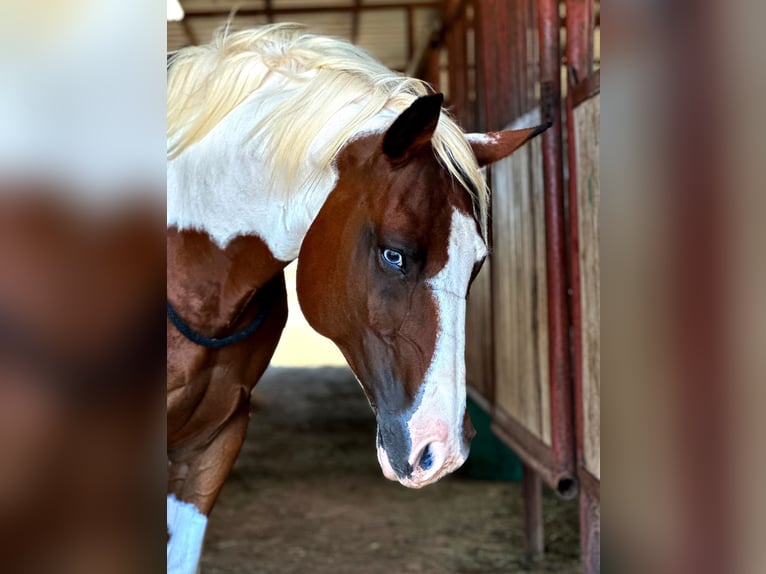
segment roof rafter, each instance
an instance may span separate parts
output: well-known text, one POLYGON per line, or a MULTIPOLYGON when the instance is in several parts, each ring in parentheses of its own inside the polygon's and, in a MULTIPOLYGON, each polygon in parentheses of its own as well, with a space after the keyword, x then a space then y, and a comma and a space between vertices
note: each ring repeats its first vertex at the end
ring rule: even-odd
MULTIPOLYGON (((368 11, 424 9, 441 9, 443 5, 443 0, 432 0, 423 2, 395 2, 371 4, 365 4, 358 1, 350 5, 315 5, 278 7, 252 8, 241 8, 235 12, 237 16, 261 16, 270 14, 274 16, 296 14, 327 13, 340 13, 344 12, 356 14, 360 12, 368 11)), ((211 10, 205 10, 185 9, 187 18, 203 18, 229 16, 231 9, 211 10)))

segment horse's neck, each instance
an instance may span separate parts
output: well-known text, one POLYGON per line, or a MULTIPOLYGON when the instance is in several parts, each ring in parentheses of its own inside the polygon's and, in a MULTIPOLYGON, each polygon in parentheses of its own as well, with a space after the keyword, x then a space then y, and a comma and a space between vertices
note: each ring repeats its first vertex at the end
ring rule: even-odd
MULTIPOLYGON (((311 169, 316 163, 314 155, 326 149, 325 143, 342 129, 344 118, 340 117, 325 128, 313 142, 309 154, 301 163, 304 168, 291 179, 296 182, 311 181, 304 187, 287 192, 274 188, 269 172, 268 151, 263 143, 248 137, 249 132, 259 119, 272 109, 267 102, 248 100, 233 111, 203 139, 189 148, 168 164, 167 197, 168 226, 204 230, 223 249, 233 238, 244 235, 254 235, 262 239, 276 259, 287 262, 296 258, 306 233, 337 181, 337 171, 331 166, 319 174, 311 169)), ((367 132, 381 130, 394 118, 389 111, 384 111, 360 131, 367 132)), ((344 114, 354 114, 354 109, 347 109, 344 114)))

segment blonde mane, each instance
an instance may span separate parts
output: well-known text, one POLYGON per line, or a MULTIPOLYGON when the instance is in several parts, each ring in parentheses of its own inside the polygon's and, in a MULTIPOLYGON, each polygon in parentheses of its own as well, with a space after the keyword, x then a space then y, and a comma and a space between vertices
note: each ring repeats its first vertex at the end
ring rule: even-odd
MULTIPOLYGON (((422 80, 400 76, 383 66, 364 51, 343 40, 305 33, 303 26, 296 24, 276 24, 233 33, 226 27, 218 32, 210 44, 183 48, 173 55, 169 64, 167 106, 168 158, 172 160, 206 136, 224 117, 250 97, 273 75, 281 75, 289 88, 280 92, 280 103, 253 126, 249 136, 259 138, 268 144, 274 171, 289 182, 290 174, 298 173, 313 141, 338 112, 350 105, 359 105, 359 113, 329 144, 315 167, 316 172, 327 170, 345 144, 369 121, 386 108, 400 114, 418 97, 433 92, 422 80)), ((439 162, 474 197, 482 233, 486 238, 488 191, 472 151, 462 131, 443 110, 431 146, 439 162)))

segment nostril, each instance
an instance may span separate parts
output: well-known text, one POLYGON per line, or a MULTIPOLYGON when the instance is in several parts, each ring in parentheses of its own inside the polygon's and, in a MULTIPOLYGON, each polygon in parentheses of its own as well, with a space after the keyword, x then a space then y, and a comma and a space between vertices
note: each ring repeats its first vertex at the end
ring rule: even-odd
POLYGON ((430 468, 433 463, 433 459, 430 447, 428 444, 423 451, 421 456, 419 465, 422 470, 426 471, 430 468))

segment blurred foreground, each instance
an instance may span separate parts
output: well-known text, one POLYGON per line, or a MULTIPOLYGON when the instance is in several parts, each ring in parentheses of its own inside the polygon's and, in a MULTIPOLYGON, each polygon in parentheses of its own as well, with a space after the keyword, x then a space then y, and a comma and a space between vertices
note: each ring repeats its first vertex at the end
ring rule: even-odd
POLYGON ((0 462, 0 571, 6 573, 117 574, 164 572, 165 520, 164 389, 165 299, 164 224, 165 167, 164 122, 164 23, 162 7, 146 0, 131 3, 88 0, 1 2, 0 7, 0 462))

